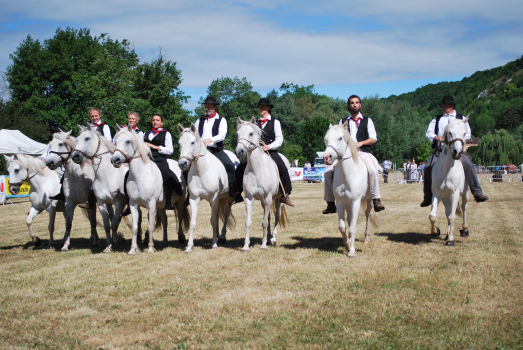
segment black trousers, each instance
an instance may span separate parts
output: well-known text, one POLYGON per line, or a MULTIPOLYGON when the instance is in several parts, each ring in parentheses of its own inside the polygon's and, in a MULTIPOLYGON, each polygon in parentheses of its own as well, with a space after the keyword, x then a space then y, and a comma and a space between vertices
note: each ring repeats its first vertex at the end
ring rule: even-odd
MULTIPOLYGON (((468 183, 471 192, 474 196, 483 194, 482 190, 473 165, 470 158, 467 154, 462 154, 461 158, 461 162, 463 166, 465 174, 466 180, 468 183)), ((435 151, 429 157, 425 165, 424 172, 425 177, 424 180, 424 184, 423 188, 424 192, 424 198, 431 200, 432 198, 432 169, 434 164, 438 158, 435 151)))
POLYGON ((153 160, 158 167, 161 173, 163 182, 164 188, 175 192, 179 195, 182 195, 183 191, 182 190, 182 185, 174 173, 170 169, 168 165, 167 158, 163 156, 153 156, 153 160))
POLYGON ((211 153, 217 157, 224 166, 227 173, 229 185, 235 182, 235 172, 236 168, 234 164, 228 156, 223 150, 219 150, 212 148, 208 148, 208 149, 211 153))
POLYGON ((383 169, 384 183, 388 183, 389 170, 391 169, 383 169))
MULTIPOLYGON (((279 176, 283 186, 286 194, 290 194, 292 190, 292 185, 290 177, 288 170, 283 161, 276 150, 272 151, 272 149, 269 154, 276 164, 278 169, 279 176)), ((240 163, 236 169, 236 174, 235 191, 241 193, 243 190, 243 177, 247 163, 240 163)))

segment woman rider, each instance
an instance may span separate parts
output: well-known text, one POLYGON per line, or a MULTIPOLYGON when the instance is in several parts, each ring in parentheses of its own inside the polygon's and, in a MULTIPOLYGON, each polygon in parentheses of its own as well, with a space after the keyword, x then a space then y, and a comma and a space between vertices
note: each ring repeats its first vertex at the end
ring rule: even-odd
POLYGON ((174 152, 172 138, 170 133, 163 128, 164 120, 160 114, 153 114, 151 122, 153 128, 144 135, 144 140, 146 144, 151 150, 153 160, 161 171, 163 182, 166 203, 165 205, 165 209, 170 210, 174 210, 170 198, 173 190, 179 195, 182 196, 182 186, 173 172, 169 168, 166 156, 170 155, 174 152))
MULTIPOLYGON (((287 168, 277 150, 283 144, 283 135, 281 129, 281 125, 279 121, 271 116, 271 110, 274 106, 270 104, 269 99, 263 98, 259 100, 258 107, 260 114, 260 119, 255 123, 262 131, 261 141, 263 142, 263 149, 268 152, 271 157, 276 164, 278 169, 279 175, 284 191, 281 201, 283 203, 290 206, 294 206, 289 197, 292 190, 291 179, 287 168)), ((240 163, 236 169, 235 184, 236 195, 235 193, 234 203, 242 202, 243 200, 241 193, 243 190, 243 177, 246 166, 247 163, 240 163)))

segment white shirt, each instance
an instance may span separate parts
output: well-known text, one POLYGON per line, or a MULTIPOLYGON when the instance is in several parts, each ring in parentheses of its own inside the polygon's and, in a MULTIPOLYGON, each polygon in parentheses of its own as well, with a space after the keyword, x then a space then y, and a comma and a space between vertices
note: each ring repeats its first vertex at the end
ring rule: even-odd
MULTIPOLYGON (((275 141, 268 145, 270 148, 270 150, 275 150, 279 148, 282 145, 283 141, 283 135, 281 129, 281 124, 279 120, 275 119, 274 124, 275 141)), ((272 118, 270 114, 267 115, 269 116, 265 119, 271 120, 272 118)), ((268 122, 264 124, 262 126, 262 131, 264 129, 268 122)))
MULTIPOLYGON (((450 122, 456 119, 456 113, 455 109, 452 113, 448 114, 443 114, 439 121, 438 130, 438 135, 435 134, 436 118, 433 119, 429 125, 426 134, 427 139, 431 142, 433 142, 435 136, 443 137, 445 128, 447 127, 450 122)), ((464 137, 464 141, 470 140, 471 136, 471 130, 469 125, 467 122, 467 130, 464 137)), ((438 143, 441 144, 441 142, 438 143)))
POLYGON ((383 168, 386 169, 391 169, 392 163, 391 161, 387 161, 387 160, 383 162, 383 168))
MULTIPOLYGON (((162 154, 167 155, 171 155, 174 151, 173 147, 173 143, 171 134, 167 131, 166 130, 165 141, 165 146, 159 146, 160 148, 159 153, 162 154)), ((148 140, 143 140, 146 142, 154 140, 152 139, 157 135, 155 135, 151 132, 149 135, 148 140)))
MULTIPOLYGON (((107 124, 103 124, 103 135, 108 141, 112 142, 112 139, 110 129, 108 125, 107 124)), ((93 123, 91 123, 91 126, 93 130, 96 130, 97 126, 93 123)))
POLYGON ((226 138, 227 130, 228 132, 227 125, 227 121, 223 118, 222 118, 219 126, 218 135, 212 137, 212 131, 214 124, 219 117, 219 115, 216 111, 216 116, 207 120, 207 119, 198 118, 195 124, 196 129, 199 130, 199 125, 202 120, 204 121, 203 130, 201 137, 202 140, 207 139, 211 139, 211 143, 206 147, 216 147, 216 143, 221 142, 226 138))
MULTIPOLYGON (((356 122, 352 119, 353 115, 349 115, 348 120, 349 125, 348 125, 351 137, 353 141, 357 143, 357 137, 356 137, 359 127, 356 122)), ((367 125, 369 137, 377 141, 377 134, 372 119, 368 118, 368 125, 367 125)), ((360 112, 357 117, 363 119, 363 117, 360 112)), ((339 123, 339 126, 343 124, 341 119, 339 123)), ((360 122, 361 124, 361 119, 360 122)))

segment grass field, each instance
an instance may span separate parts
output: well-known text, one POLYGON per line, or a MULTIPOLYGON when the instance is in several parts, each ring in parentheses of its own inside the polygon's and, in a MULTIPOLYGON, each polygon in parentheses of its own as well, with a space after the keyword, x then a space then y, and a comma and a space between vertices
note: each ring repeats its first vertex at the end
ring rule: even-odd
MULTIPOLYGON (((421 185, 381 185, 385 211, 380 214, 382 227, 372 230, 371 244, 363 245, 363 219, 359 221, 355 260, 347 258, 337 226, 337 215, 321 215, 323 207, 323 184, 295 184, 287 229, 279 231, 278 246, 261 251, 261 207, 256 205, 250 253, 241 253, 244 237, 245 209, 242 203, 232 207, 238 226, 228 233, 228 243, 216 250, 210 250, 211 235, 208 204, 201 206, 193 254, 185 254, 176 240, 175 219, 170 219, 170 247, 151 254, 126 255, 130 245, 130 230, 122 225, 121 230, 127 241, 111 254, 102 254, 103 246, 91 249, 87 222, 77 209, 72 232, 71 251, 64 253, 35 248, 31 245, 25 220, 30 204, 26 202, 0 207, 0 349, 7 349, 200 349, 254 348, 301 349, 336 349, 340 348, 411 349, 451 348, 464 349, 523 349, 523 243, 522 216, 523 183, 483 183, 484 191, 490 198, 489 202, 469 204, 470 238, 460 238, 458 233, 455 247, 445 247, 442 238, 435 239, 430 235, 429 208, 420 208, 421 185)), ((44 246, 48 244, 47 214, 42 214, 35 219, 35 229, 44 246)), ((64 229, 63 217, 58 216, 55 237, 58 250, 64 229)), ((443 231, 447 223, 441 206, 438 212, 438 225, 443 231)), ((158 250, 162 233, 157 229, 155 236, 158 250)), ((99 227, 99 236, 105 235, 99 227)))

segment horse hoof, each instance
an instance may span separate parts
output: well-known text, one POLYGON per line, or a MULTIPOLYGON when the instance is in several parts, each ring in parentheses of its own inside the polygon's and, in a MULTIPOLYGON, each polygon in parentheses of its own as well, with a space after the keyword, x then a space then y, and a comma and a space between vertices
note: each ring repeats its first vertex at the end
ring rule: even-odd
POLYGON ((109 247, 106 247, 106 249, 104 249, 103 253, 111 253, 112 251, 112 250, 111 246, 107 246, 109 247))
POLYGON ((67 252, 68 251, 68 247, 65 246, 61 248, 61 252, 67 252))
POLYGON ((226 242, 226 238, 222 239, 223 238, 218 238, 218 243, 221 244, 225 244, 226 242))
POLYGON ((185 235, 181 234, 182 235, 178 235, 178 242, 181 244, 185 243, 186 240, 185 235))
POLYGON ((40 241, 39 237, 35 236, 35 238, 33 242, 34 242, 34 246, 39 246, 41 243, 41 239, 40 241))
POLYGON ((188 254, 192 253, 192 250, 185 250, 185 253, 188 254))
POLYGON ((365 244, 369 244, 370 242, 370 240, 368 239, 364 239, 363 243, 365 244))
POLYGON ((268 250, 268 247, 267 246, 263 246, 259 248, 263 250, 268 250))
POLYGON ((350 258, 355 258, 356 256, 356 254, 354 253, 348 253, 347 257, 348 256, 350 258))
POLYGON ((278 242, 274 241, 271 240, 270 244, 274 247, 278 244, 276 243, 278 242))
POLYGON ((156 251, 157 250, 153 247, 149 247, 148 249, 148 253, 155 253, 156 251))
POLYGON ((436 233, 431 233, 432 235, 436 237, 440 236, 441 232, 439 228, 440 227, 436 227, 436 233))
POLYGON ((460 236, 463 237, 469 237, 469 233, 468 229, 464 230, 460 230, 460 236))
POLYGON ((447 234, 444 240, 447 241, 448 241, 449 237, 449 235, 447 234))
POLYGON ((455 246, 454 241, 448 241, 444 244, 447 246, 454 246, 454 244, 455 246))
POLYGON ((250 249, 242 249, 242 253, 249 253, 250 249))

